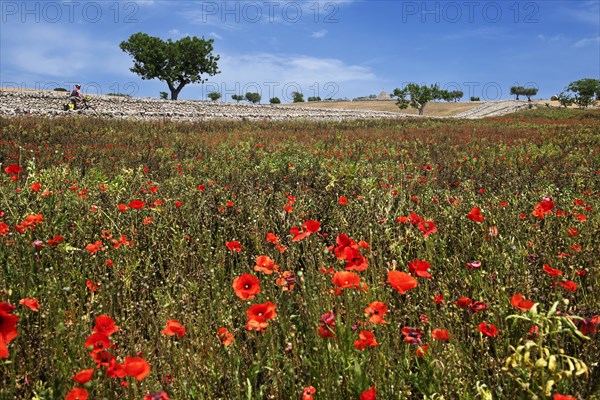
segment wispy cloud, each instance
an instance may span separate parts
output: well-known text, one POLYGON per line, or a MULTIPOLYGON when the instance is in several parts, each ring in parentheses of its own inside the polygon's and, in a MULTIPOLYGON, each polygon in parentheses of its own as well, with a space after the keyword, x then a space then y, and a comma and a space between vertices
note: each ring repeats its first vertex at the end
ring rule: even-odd
POLYGON ((216 39, 221 40, 223 39, 222 36, 215 32, 210 32, 209 35, 210 36, 216 39))
POLYGON ((596 26, 600 26, 599 18, 600 12, 600 3, 596 0, 591 1, 577 2, 569 2, 567 7, 562 11, 564 11, 563 15, 569 16, 574 19, 580 22, 592 24, 596 26))
POLYGON ((312 33, 311 36, 313 38, 322 38, 326 36, 328 32, 328 31, 323 29, 312 33))
POLYGON ((592 44, 599 45, 600 43, 600 34, 599 36, 588 38, 584 38, 580 40, 573 44, 573 47, 578 48, 587 47, 587 46, 592 44))

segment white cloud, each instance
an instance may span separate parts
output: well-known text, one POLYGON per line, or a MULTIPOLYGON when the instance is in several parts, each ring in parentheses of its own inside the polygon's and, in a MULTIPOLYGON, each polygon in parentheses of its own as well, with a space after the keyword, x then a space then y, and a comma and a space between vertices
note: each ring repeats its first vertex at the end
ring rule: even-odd
POLYGON ((268 53, 255 53, 251 54, 222 54, 219 63, 220 74, 210 77, 204 85, 196 85, 187 90, 186 96, 193 98, 205 98, 205 94, 212 91, 221 92, 225 101, 231 101, 231 94, 242 94, 248 91, 261 91, 264 101, 274 96, 280 97, 282 101, 286 101, 291 91, 300 90, 307 96, 319 96, 323 98, 344 96, 364 93, 364 87, 380 87, 382 81, 368 67, 347 64, 341 60, 332 58, 319 58, 306 55, 284 55, 268 53))
POLYGON ((323 29, 312 33, 311 36, 313 38, 323 38, 328 32, 328 31, 323 29))
POLYGON ((2 68, 18 71, 23 74, 36 75, 41 78, 46 77, 64 79, 84 74, 91 75, 95 71, 104 74, 130 75, 131 60, 114 42, 104 41, 82 31, 73 31, 67 28, 52 24, 31 25, 26 29, 19 30, 7 35, 2 41, 2 68))
POLYGON ((210 36, 219 40, 222 40, 223 39, 222 36, 221 36, 215 32, 210 32, 209 35, 210 36))
POLYGON ((571 17, 576 20, 585 23, 594 24, 597 28, 599 25, 599 21, 598 17, 600 14, 600 3, 596 0, 579 2, 569 2, 569 6, 563 9, 561 13, 571 17))
POLYGON ((591 44, 600 44, 600 35, 595 37, 589 38, 584 38, 576 42, 573 46, 573 47, 580 48, 585 47, 591 44))
POLYGON ((180 31, 177 29, 172 29, 168 31, 169 35, 173 36, 177 36, 181 35, 180 31))

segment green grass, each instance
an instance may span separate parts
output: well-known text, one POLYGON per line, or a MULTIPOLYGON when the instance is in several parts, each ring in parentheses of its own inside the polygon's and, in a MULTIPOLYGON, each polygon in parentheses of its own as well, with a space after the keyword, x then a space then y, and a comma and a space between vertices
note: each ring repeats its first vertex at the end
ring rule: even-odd
MULTIPOLYGON (((14 163, 24 168, 16 180, 1 170, 0 207, 8 232, 0 238, 0 300, 17 306, 18 336, 8 344, 9 357, 0 360, 0 398, 62 398, 77 384, 70 379, 78 371, 97 366, 84 347, 97 315, 108 314, 120 328, 111 338, 118 363, 136 354, 150 363, 151 372, 144 380, 106 378, 105 367, 98 368, 87 387, 90 397, 140 399, 149 392, 167 391, 171 399, 300 399, 304 387, 315 386, 315 399, 357 399, 363 391, 374 385, 379 399, 453 398, 544 398, 560 392, 581 399, 598 397, 600 377, 598 336, 584 338, 564 314, 586 318, 599 315, 598 216, 600 134, 591 122, 569 123, 576 110, 566 111, 559 123, 522 121, 519 114, 501 121, 436 121, 432 120, 258 123, 209 122, 205 123, 136 122, 81 118, 58 119, 0 118, 0 158, 3 168, 14 163), (368 260, 368 270, 357 273, 368 290, 345 289, 336 296, 331 275, 320 272, 321 267, 342 271, 346 265, 328 250, 340 233, 370 245, 358 251, 368 260), (417 278, 418 286, 403 296, 386 283, 389 269, 409 272, 408 263, 416 259, 430 262, 432 279, 417 278), (528 347, 533 358, 558 356, 556 369, 536 367, 522 359, 503 369, 536 324, 541 334, 528 347), (254 271, 255 258, 266 254, 295 276, 293 291, 284 291, 276 283, 277 276, 254 271), (275 303, 277 315, 263 332, 246 330, 248 307, 269 301, 275 303), (245 272, 258 276, 262 290, 254 299, 243 301, 235 295, 231 282, 245 272), (402 327, 419 327, 430 350, 422 359, 416 355, 417 346, 403 342, 402 327), (388 306, 385 325, 371 325, 363 310, 375 300, 388 306), (412 212, 435 224, 438 230, 425 238, 417 226, 395 220, 412 212), (321 316, 331 310, 336 314, 335 338, 323 339, 317 333, 321 316), (320 231, 296 243, 290 230, 308 220, 320 221, 320 231), (539 314, 518 310, 509 301, 517 292, 538 304, 539 314), (353 345, 362 330, 372 331, 379 346, 359 351, 353 345), (556 207, 541 220, 531 213, 544 196, 551 196, 556 207), (177 320, 188 330, 182 338, 160 334, 169 319, 177 320), (454 305, 463 296, 486 303, 483 311, 473 312, 454 305), (588 373, 568 376, 569 364, 561 353, 587 364, 588 373), (15 227, 31 214, 41 214, 44 221, 20 233, 15 227), (481 322, 493 323, 499 330, 498 337, 483 337, 476 329, 481 322), (236 337, 234 346, 223 346, 216 332, 224 326, 236 337), (138 199, 145 202, 143 209, 120 212, 117 206, 138 199), (26 297, 39 299, 40 312, 34 312, 18 303, 26 297), (435 328, 447 329, 452 337, 445 343, 430 337, 435 328), (265 238, 270 231, 288 248, 282 254, 265 238), (479 224, 466 216, 477 206, 485 219, 479 224), (92 255, 85 246, 100 240, 106 248, 92 255), (133 245, 115 248, 112 241, 124 235, 133 245), (554 278, 543 271, 544 263, 564 273, 554 278), (228 251, 226 241, 240 241, 242 252, 228 251), (46 242, 60 233, 65 241, 54 247, 46 242), (558 285, 568 280, 578 285, 574 292, 558 285), (292 214, 284 210, 290 195, 295 197, 292 214), (481 269, 468 269, 465 264, 480 259, 481 269), (445 305, 433 302, 437 294, 444 294, 445 305), (555 302, 561 315, 547 314, 555 302), (87 280, 99 285, 95 292, 88 290, 87 280), (340 195, 349 198, 345 207, 338 202, 340 195), (39 192, 29 187, 39 181, 39 192), (556 384, 543 390, 550 379, 556 384), (31 245, 41 240, 41 250, 31 245)), ((535 119, 554 120, 556 111, 537 110, 535 119)))

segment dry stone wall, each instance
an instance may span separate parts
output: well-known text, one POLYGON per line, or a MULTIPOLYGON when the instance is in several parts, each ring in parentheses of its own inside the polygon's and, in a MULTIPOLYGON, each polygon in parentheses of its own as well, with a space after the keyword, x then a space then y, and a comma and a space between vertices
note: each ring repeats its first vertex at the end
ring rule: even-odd
POLYGON ((219 119, 238 120, 276 120, 299 119, 322 120, 364 119, 387 118, 401 118, 406 116, 398 113, 371 111, 337 110, 266 105, 257 105, 203 101, 181 100, 176 101, 147 98, 135 98, 101 95, 91 96, 90 104, 94 110, 69 111, 63 111, 63 105, 68 102, 68 93, 47 91, 0 91, 0 115, 11 116, 31 115, 50 116, 64 116, 77 113, 87 115, 97 115, 105 117, 143 119, 203 120, 219 119))

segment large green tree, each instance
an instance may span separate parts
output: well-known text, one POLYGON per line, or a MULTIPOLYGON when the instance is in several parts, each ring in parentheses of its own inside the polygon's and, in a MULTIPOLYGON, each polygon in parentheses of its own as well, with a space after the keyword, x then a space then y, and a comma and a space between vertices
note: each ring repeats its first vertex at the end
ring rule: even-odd
POLYGON ((391 97, 397 97, 396 105, 401 109, 406 109, 409 105, 419 111, 419 115, 423 115, 424 110, 427 103, 433 100, 438 100, 442 98, 442 92, 437 84, 429 86, 423 85, 422 86, 415 83, 409 83, 402 89, 396 88, 391 97))
POLYGON ((120 48, 133 57, 134 65, 130 70, 145 79, 158 79, 166 82, 171 93, 171 99, 176 100, 183 87, 191 83, 202 83, 207 79, 202 79, 202 75, 212 76, 219 73, 217 65, 220 55, 212 55, 214 40, 195 37, 184 37, 174 42, 170 39, 163 41, 162 39, 139 32, 130 36, 128 40, 120 43, 120 48))
POLYGON ((574 93, 573 102, 583 109, 591 105, 594 105, 597 100, 600 100, 600 80, 591 78, 586 78, 571 82, 567 87, 566 90, 574 93))

